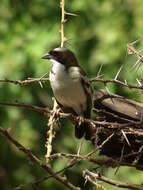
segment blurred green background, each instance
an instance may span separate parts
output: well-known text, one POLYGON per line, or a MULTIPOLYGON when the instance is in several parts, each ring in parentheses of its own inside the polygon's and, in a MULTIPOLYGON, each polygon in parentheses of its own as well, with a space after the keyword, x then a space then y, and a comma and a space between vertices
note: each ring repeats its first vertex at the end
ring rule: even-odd
MULTIPOLYGON (((128 43, 140 39, 137 48, 142 49, 143 45, 142 41, 143 29, 143 0, 90 0, 86 1, 82 0, 66 0, 66 10, 77 14, 78 16, 74 17, 68 16, 65 26, 65 35, 68 39, 66 46, 75 52, 81 65, 88 74, 89 78, 97 75, 100 65, 103 65, 102 74, 104 79, 110 79, 114 77, 122 64, 124 64, 123 68, 119 76, 120 80, 126 80, 131 83, 136 82, 136 78, 142 78, 142 72, 141 67, 137 73, 132 67, 137 60, 132 56, 127 56, 126 49, 128 43)), ((52 48, 60 45, 60 21, 61 13, 59 0, 0 0, 0 79, 8 78, 14 80, 20 79, 22 80, 28 77, 40 77, 50 70, 50 63, 41 60, 41 56, 52 48)), ((0 126, 5 128, 26 147, 31 149, 34 153, 44 161, 44 156, 46 151, 45 144, 47 126, 46 128, 47 119, 37 113, 23 109, 6 107, 0 107, 0 126)), ((0 190, 9 190, 18 185, 30 183, 43 176, 48 175, 41 169, 31 164, 21 152, 20 152, 4 138, 0 135, 0 190)), ((30 86, 18 86, 11 84, 4 84, 0 83, 0 102, 13 102, 16 100, 23 102, 40 106, 52 106, 52 93, 48 82, 41 87, 37 83, 30 86)), ((53 153, 57 152, 76 153, 79 146, 80 140, 75 139, 73 128, 66 120, 61 120, 61 126, 55 126, 56 136, 53 143, 53 153)), ((127 167, 121 167, 115 176, 115 169, 105 169, 104 167, 99 170, 107 176, 115 179, 128 181, 134 183, 139 183, 143 182, 143 173, 127 167)), ((90 169, 94 167, 93 165, 83 162, 70 169, 63 173, 73 184, 83 188, 84 184, 81 172, 85 169, 90 169)), ((109 85, 108 88, 113 92, 142 102, 141 93, 134 90, 130 90, 114 85, 109 85)), ((56 189, 60 190, 67 189, 54 180, 50 179, 38 186, 28 185, 23 187, 24 190, 40 189, 44 190, 49 189, 56 189)), ((69 162, 64 159, 58 159, 52 162, 53 171, 57 171, 65 167, 69 162)), ((90 142, 84 142, 82 150, 82 155, 87 153, 94 148, 90 142)), ((84 189, 96 189, 87 183, 84 189)), ((96 84, 95 87, 103 88, 104 86, 96 84)), ((111 187, 110 190, 117 190, 120 188, 111 187)), ((110 187, 104 184, 108 189, 110 187)))

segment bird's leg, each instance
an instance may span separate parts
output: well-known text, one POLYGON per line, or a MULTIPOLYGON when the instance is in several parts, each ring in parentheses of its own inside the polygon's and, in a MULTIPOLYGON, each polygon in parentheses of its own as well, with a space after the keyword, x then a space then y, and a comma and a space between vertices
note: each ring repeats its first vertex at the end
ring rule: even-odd
POLYGON ((58 104, 55 98, 53 97, 54 104, 53 107, 52 114, 55 115, 53 116, 58 118, 59 116, 59 112, 60 114, 61 109, 58 104))
POLYGON ((78 116, 77 119, 77 124, 75 126, 75 136, 78 138, 82 138, 84 136, 85 132, 84 122, 84 118, 82 116, 78 116))

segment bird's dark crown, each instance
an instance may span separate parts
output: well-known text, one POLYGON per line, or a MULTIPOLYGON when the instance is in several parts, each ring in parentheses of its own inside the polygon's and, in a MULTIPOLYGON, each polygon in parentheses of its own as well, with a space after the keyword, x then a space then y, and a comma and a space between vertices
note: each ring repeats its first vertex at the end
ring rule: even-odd
POLYGON ((72 66, 77 66, 78 64, 77 60, 73 52, 70 50, 66 48, 56 48, 50 51, 49 52, 49 56, 50 58, 48 59, 53 59, 59 62, 64 65, 69 66, 67 67, 72 66))

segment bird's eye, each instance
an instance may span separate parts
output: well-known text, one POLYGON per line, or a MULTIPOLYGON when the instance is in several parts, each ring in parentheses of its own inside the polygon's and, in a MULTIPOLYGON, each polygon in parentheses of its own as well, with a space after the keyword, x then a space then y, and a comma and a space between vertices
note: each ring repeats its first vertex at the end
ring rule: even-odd
POLYGON ((52 50, 50 51, 49 52, 50 55, 54 55, 54 53, 52 50))

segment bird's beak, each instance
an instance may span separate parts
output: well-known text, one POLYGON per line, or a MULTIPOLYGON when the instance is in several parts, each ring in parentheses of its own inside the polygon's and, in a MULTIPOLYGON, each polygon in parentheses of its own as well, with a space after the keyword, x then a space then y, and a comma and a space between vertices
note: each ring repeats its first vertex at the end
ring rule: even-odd
POLYGON ((51 59, 52 57, 52 55, 51 55, 48 53, 46 54, 40 58, 44 59, 51 59))

